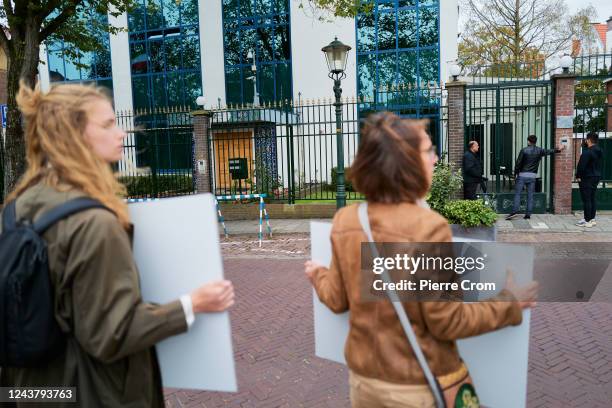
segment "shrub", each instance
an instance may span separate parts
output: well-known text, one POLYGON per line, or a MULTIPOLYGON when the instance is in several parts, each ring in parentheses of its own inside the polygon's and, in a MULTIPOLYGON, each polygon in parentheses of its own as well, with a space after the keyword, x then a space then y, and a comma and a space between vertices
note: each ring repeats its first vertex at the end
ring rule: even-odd
POLYGON ((493 209, 481 200, 458 200, 447 202, 443 209, 442 215, 446 217, 449 223, 461 225, 465 227, 491 226, 497 221, 497 215, 493 209))
POLYGON ((459 191, 462 185, 463 180, 461 175, 453 170, 450 164, 445 162, 445 154, 443 154, 439 161, 435 165, 433 174, 432 183, 428 196, 426 200, 430 207, 434 210, 443 213, 445 206, 450 199, 452 195, 459 191))
MULTIPOLYGON (((331 182, 330 187, 329 187, 331 191, 336 191, 337 189, 337 167, 333 167, 331 171, 331 182)), ((345 191, 348 192, 354 192, 354 190, 353 186, 351 182, 347 180, 346 176, 349 168, 345 168, 345 191)))
POLYGON ((187 174, 180 175, 158 175, 154 178, 152 175, 130 176, 119 177, 119 181, 126 186, 127 194, 128 197, 147 197, 156 195, 163 196, 172 196, 188 194, 194 192, 192 176, 187 174))

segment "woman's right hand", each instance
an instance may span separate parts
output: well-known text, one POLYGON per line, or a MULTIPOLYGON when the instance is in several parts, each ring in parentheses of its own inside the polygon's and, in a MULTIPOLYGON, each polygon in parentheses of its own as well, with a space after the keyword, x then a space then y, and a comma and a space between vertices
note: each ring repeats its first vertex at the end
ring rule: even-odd
POLYGON ((535 281, 530 281, 527 285, 523 286, 517 286, 514 280, 513 274, 512 270, 508 269, 507 272, 507 276, 505 288, 507 290, 511 293, 518 302, 521 309, 531 308, 535 306, 539 283, 535 281))
POLYGON ((234 291, 232 283, 227 280, 216 281, 210 282, 196 289, 190 294, 194 313, 219 312, 225 311, 225 310, 234 305, 234 291))

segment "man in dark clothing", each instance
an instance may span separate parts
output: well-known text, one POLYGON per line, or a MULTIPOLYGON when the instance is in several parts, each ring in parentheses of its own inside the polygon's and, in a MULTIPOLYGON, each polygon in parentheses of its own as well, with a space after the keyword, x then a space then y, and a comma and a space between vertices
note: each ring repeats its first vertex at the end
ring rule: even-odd
POLYGON ((595 132, 590 132, 587 136, 586 142, 582 145, 587 148, 581 155, 577 166, 576 175, 576 179, 579 184, 579 188, 584 209, 584 218, 575 225, 586 227, 591 227, 595 225, 596 205, 596 192, 597 186, 601 177, 601 172, 603 152, 598 145, 598 134, 595 132))
POLYGON ((462 166, 464 190, 464 199, 471 200, 476 200, 476 193, 478 185, 482 183, 486 178, 482 176, 483 170, 482 164, 477 154, 479 149, 479 144, 475 141, 470 141, 468 144, 468 150, 464 153, 462 166))
POLYGON ((527 139, 529 145, 521 150, 516 161, 514 172, 516 181, 513 208, 512 212, 506 217, 506 221, 512 219, 517 215, 520 204, 520 196, 524 187, 527 187, 527 208, 524 218, 529 220, 533 209, 533 198, 538 170, 541 159, 545 156, 560 152, 565 149, 565 145, 555 149, 546 149, 536 146, 537 138, 535 135, 529 135, 527 139))

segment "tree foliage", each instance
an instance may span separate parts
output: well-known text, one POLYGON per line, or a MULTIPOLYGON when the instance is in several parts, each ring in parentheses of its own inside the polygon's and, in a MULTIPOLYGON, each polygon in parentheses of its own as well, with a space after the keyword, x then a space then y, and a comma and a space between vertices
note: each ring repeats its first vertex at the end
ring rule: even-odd
POLYGON ((6 141, 5 145, 0 145, 0 154, 3 160, 4 178, 4 193, 0 192, 0 197, 7 194, 14 186, 25 169, 25 144, 20 114, 17 108, 15 99, 18 89, 20 79, 32 87, 35 83, 38 72, 39 52, 42 43, 62 40, 66 45, 63 52, 68 59, 77 63, 85 52, 102 51, 102 45, 99 39, 102 32, 118 33, 119 28, 106 24, 106 19, 96 19, 91 16, 109 14, 116 17, 130 9, 133 0, 3 0, 0 10, 0 45, 8 58, 7 85, 7 103, 8 107, 6 141))
MULTIPOLYGON (((564 0, 463 0, 462 5, 468 16, 464 25, 459 46, 459 60, 461 65, 470 67, 500 64, 517 64, 523 61, 544 60, 570 49, 572 39, 581 39, 585 42, 592 40, 593 30, 590 22, 596 13, 592 6, 586 7, 571 15, 564 0)), ((519 67, 513 75, 529 74, 534 68, 530 66, 525 73, 519 67)))

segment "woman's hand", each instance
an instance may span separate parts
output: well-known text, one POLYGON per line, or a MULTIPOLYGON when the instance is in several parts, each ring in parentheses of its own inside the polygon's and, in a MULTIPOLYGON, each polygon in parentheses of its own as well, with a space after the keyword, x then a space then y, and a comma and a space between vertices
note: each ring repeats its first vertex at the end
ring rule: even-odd
POLYGON ((534 281, 529 282, 527 285, 519 287, 514 281, 512 269, 507 269, 507 278, 505 288, 507 290, 513 295, 518 302, 521 309, 531 308, 536 305, 536 300, 538 289, 538 283, 534 281))
POLYGON ((225 310, 234 305, 234 291, 232 283, 227 280, 216 281, 210 282, 198 288, 191 293, 191 297, 193 310, 194 313, 219 312, 225 311, 225 310))
POLYGON ((321 265, 311 260, 309 260, 305 262, 305 273, 309 280, 310 280, 311 284, 313 284, 313 277, 315 270, 323 265, 321 265))

